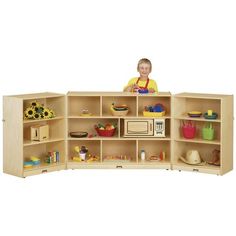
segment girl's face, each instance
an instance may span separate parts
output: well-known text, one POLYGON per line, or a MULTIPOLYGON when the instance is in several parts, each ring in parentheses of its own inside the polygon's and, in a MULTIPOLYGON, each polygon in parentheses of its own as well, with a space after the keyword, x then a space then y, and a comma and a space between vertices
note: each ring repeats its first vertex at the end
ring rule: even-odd
POLYGON ((151 68, 149 64, 145 63, 141 63, 138 68, 138 72, 139 72, 141 77, 148 77, 149 73, 150 75, 151 69, 151 68))

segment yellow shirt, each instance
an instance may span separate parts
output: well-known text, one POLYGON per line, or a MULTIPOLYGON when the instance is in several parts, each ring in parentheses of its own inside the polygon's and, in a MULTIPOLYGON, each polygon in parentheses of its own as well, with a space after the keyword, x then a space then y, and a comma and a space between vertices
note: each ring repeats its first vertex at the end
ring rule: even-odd
MULTIPOLYGON (((158 92, 157 83, 156 84, 155 80, 151 79, 149 79, 149 83, 147 88, 149 89, 152 88, 156 91, 154 92, 158 92)), ((138 77, 133 77, 135 78, 130 79, 127 86, 124 87, 126 88, 128 86, 136 83, 138 79, 138 77)), ((139 80, 138 85, 138 86, 145 87, 147 81, 139 80)))

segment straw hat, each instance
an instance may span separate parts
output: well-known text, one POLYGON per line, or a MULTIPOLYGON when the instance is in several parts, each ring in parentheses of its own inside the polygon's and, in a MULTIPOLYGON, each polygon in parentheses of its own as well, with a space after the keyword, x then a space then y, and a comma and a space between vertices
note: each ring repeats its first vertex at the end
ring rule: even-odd
POLYGON ((189 150, 188 152, 187 150, 186 156, 185 158, 181 156, 181 157, 178 158, 184 162, 184 163, 192 165, 202 165, 206 163, 204 162, 203 162, 198 151, 199 150, 189 150))

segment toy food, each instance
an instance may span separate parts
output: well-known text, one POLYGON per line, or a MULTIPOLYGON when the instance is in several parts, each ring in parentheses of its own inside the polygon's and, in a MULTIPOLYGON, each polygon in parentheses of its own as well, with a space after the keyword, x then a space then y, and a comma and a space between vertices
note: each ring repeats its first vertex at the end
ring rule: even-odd
POLYGON ((201 117, 202 113, 203 112, 197 111, 190 111, 189 113, 188 111, 188 116, 191 117, 195 118, 200 117, 201 117))
POLYGON ((99 123, 99 124, 94 126, 94 127, 97 132, 99 136, 107 136, 105 137, 113 136, 115 133, 117 124, 116 126, 116 124, 112 124, 108 123, 104 125, 99 123))
POLYGON ((122 162, 120 161, 125 162, 129 162, 131 161, 131 157, 126 155, 108 155, 104 157, 104 161, 117 161, 122 162))

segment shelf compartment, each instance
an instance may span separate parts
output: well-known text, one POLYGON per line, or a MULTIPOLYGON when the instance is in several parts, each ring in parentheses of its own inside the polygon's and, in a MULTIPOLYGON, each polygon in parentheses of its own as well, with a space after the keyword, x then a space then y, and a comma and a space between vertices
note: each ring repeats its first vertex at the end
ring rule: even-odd
MULTIPOLYGON (((90 134, 96 135, 98 136, 94 138, 100 137, 98 138, 107 138, 109 137, 105 137, 99 136, 98 135, 94 127, 95 124, 101 123, 105 125, 106 123, 119 124, 119 120, 117 119, 96 118, 81 119, 77 118, 79 119, 69 119, 68 124, 68 137, 70 137, 70 132, 82 131, 87 132, 90 134)), ((119 127, 118 125, 115 133, 114 136, 110 137, 109 138, 117 138, 119 133, 119 127)), ((80 139, 79 137, 78 140, 80 139)))
POLYGON ((46 167, 44 166, 51 167, 65 164, 65 141, 55 141, 57 142, 48 143, 44 143, 37 145, 25 146, 23 150, 23 153, 24 161, 29 161, 30 157, 33 156, 40 158, 41 162, 41 164, 36 166, 34 166, 31 168, 24 168, 24 171, 28 171, 37 169, 42 168, 46 167), (60 158, 59 162, 55 163, 47 164, 44 160, 48 154, 48 152, 52 152, 50 151, 58 151, 60 156, 60 158))
POLYGON ((105 165, 105 163, 112 164, 116 164, 117 163, 126 165, 127 164, 135 163, 137 162, 136 153, 136 140, 102 140, 102 160, 105 165), (119 156, 121 155, 131 157, 131 161, 121 161, 117 160, 113 161, 106 161, 103 159, 107 156, 119 156))
POLYGON ((30 136, 31 129, 30 128, 36 124, 34 123, 25 123, 24 126, 24 146, 37 144, 58 141, 65 139, 65 120, 63 119, 56 119, 52 120, 41 121, 40 124, 41 125, 49 125, 49 139, 44 141, 31 141, 30 136))
POLYGON ((158 103, 160 103, 165 107, 166 111, 165 116, 159 118, 165 118, 166 115, 167 117, 171 116, 171 99, 170 95, 169 97, 147 96, 138 96, 138 115, 139 117, 143 117, 143 113, 145 106, 151 105, 152 106, 153 106, 158 103))
MULTIPOLYGON (((65 108, 64 110, 65 104, 65 96, 60 96, 56 97, 52 97, 35 99, 28 99, 23 101, 23 114, 26 109, 32 105, 30 104, 34 101, 36 101, 43 105, 44 108, 52 109, 53 110, 55 114, 55 118, 59 117, 60 118, 65 116, 65 108)), ((33 122, 40 122, 44 120, 45 119, 34 119, 36 120, 30 119, 24 119, 24 123, 33 122)), ((46 120, 50 120, 52 119, 48 119, 46 120)))
POLYGON ((68 116, 81 116, 82 111, 84 110, 88 110, 89 113, 92 113, 92 115, 88 117, 95 116, 100 116, 100 96, 68 96, 68 116))
POLYGON ((195 138, 191 139, 187 139, 183 137, 182 128, 181 129, 183 122, 187 124, 188 121, 187 120, 183 120, 175 119, 174 122, 174 139, 180 141, 187 142, 191 142, 211 144, 220 144, 220 140, 221 134, 220 135, 221 129, 221 124, 216 122, 214 123, 212 122, 212 128, 213 127, 215 131, 213 140, 204 140, 202 137, 202 128, 206 125, 210 123, 211 123, 210 121, 191 121, 191 123, 196 125, 196 134, 195 138))
POLYGON ((79 165, 86 164, 90 165, 91 164, 100 163, 101 158, 100 141, 98 140, 71 140, 69 141, 68 142, 68 161, 71 162, 79 164, 79 165), (88 154, 95 155, 99 157, 99 161, 95 161, 91 162, 83 161, 81 162, 73 161, 73 157, 78 155, 74 149, 76 145, 80 147, 85 145, 88 150, 88 154))
MULTIPOLYGON (((129 111, 125 117, 136 116, 136 97, 132 96, 124 96, 120 97, 114 96, 103 96, 102 99, 102 116, 109 117, 113 116, 110 110, 110 106, 111 108, 112 103, 115 103, 115 105, 120 105, 125 104, 129 107, 129 111)), ((122 117, 124 117, 123 115, 122 117)))
POLYGON ((174 141, 173 146, 173 152, 172 167, 173 169, 182 170, 186 170, 200 172, 209 173, 220 174, 220 170, 221 170, 220 166, 216 166, 207 164, 199 165, 190 165, 185 163, 178 159, 181 156, 185 157, 188 150, 198 150, 199 153, 202 160, 207 162, 212 160, 212 152, 214 149, 221 150, 221 146, 220 145, 197 143, 184 142, 174 141))
POLYGON ((138 140, 138 160, 139 164, 151 164, 156 165, 164 163, 169 163, 170 165, 170 141, 149 140, 138 140), (147 158, 153 155, 157 155, 159 156, 161 151, 164 151, 165 153, 165 160, 161 161, 148 161, 147 158), (145 161, 142 161, 140 156, 141 150, 144 150, 146 159, 145 161))
POLYGON ((183 117, 187 118, 188 116, 188 112, 193 111, 198 111, 202 112, 202 116, 198 118, 193 118, 189 117, 191 119, 197 120, 198 119, 203 119, 207 121, 211 121, 212 120, 208 120, 203 117, 203 114, 209 110, 212 110, 218 114, 217 120, 214 120, 219 122, 221 119, 221 99, 209 99, 199 98, 179 97, 174 97, 174 108, 175 118, 182 117, 183 117))

